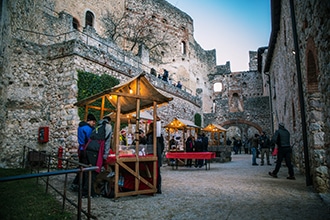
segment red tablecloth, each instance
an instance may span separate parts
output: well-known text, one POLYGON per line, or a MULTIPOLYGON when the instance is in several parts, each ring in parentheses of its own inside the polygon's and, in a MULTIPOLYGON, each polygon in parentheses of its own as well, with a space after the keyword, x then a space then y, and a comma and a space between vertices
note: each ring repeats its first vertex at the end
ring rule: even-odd
POLYGON ((166 154, 166 158, 175 159, 205 159, 209 160, 216 157, 215 152, 169 152, 166 154))

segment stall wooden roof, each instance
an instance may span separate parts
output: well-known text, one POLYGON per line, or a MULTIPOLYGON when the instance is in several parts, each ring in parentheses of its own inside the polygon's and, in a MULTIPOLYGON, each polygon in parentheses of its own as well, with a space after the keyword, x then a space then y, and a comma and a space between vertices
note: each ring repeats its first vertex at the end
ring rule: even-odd
MULTIPOLYGON (((158 105, 160 104, 167 103, 174 99, 171 97, 167 97, 158 91, 149 81, 146 77, 144 73, 140 74, 130 80, 106 90, 102 91, 102 92, 79 101, 75 105, 80 107, 84 107, 88 106, 93 108, 93 102, 99 99, 103 99, 108 100, 116 109, 118 96, 121 96, 120 103, 121 101, 121 112, 119 113, 125 114, 132 113, 136 111, 136 106, 135 104, 137 99, 140 99, 140 109, 152 107, 155 101, 158 105)), ((99 106, 95 106, 95 108, 99 108, 99 106)))
POLYGON ((215 124, 211 124, 207 125, 205 128, 201 129, 204 131, 211 132, 219 132, 219 133, 223 132, 227 132, 227 129, 226 129, 219 125, 215 124))
POLYGON ((165 128, 169 128, 182 129, 180 130, 187 128, 198 128, 200 127, 196 125, 192 122, 188 120, 178 118, 174 118, 170 123, 164 126, 165 128))

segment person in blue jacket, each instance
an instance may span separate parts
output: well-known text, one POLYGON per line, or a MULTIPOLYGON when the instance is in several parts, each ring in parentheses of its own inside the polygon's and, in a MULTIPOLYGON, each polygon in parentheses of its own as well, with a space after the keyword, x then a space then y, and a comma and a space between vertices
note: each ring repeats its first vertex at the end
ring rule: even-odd
MULTIPOLYGON (((87 143, 92 132, 96 123, 96 119, 94 115, 92 114, 88 114, 86 123, 85 121, 81 121, 78 126, 78 129, 77 134, 79 146, 78 147, 78 151, 79 163, 82 163, 87 164, 87 161, 86 156, 84 152, 84 148, 87 143)), ((71 190, 74 191, 78 191, 79 187, 78 182, 79 184, 79 175, 78 172, 70 187, 71 190)))

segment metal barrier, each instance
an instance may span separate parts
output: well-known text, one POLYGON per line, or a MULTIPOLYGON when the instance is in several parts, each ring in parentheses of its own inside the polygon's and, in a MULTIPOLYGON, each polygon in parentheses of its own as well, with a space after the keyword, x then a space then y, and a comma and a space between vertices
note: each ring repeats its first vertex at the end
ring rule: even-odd
POLYGON ((82 164, 76 161, 70 160, 64 158, 54 157, 58 160, 66 161, 68 163, 72 163, 79 166, 81 168, 50 171, 50 162, 52 156, 44 151, 37 151, 29 147, 24 146, 23 154, 22 167, 24 168, 26 164, 26 159, 31 159, 33 163, 36 162, 39 166, 30 166, 31 170, 31 174, 27 174, 14 176, 2 177, 0 178, 0 182, 14 181, 18 180, 36 178, 38 183, 39 178, 46 177, 46 179, 41 179, 45 182, 46 188, 46 193, 48 193, 48 188, 50 187, 58 194, 62 197, 62 210, 64 210, 66 201, 68 202, 77 209, 77 219, 80 220, 82 212, 88 219, 96 219, 96 217, 91 214, 91 193, 92 171, 98 170, 98 166, 89 166, 85 164, 82 164), (79 186, 78 199, 77 203, 67 198, 67 188, 68 174, 71 173, 79 173, 79 186), (83 173, 88 171, 88 194, 87 211, 82 209, 82 203, 83 173), (63 192, 60 191, 50 184, 49 179, 50 176, 55 176, 57 175, 65 175, 65 179, 64 183, 63 192), (40 168, 47 167, 47 172, 40 172, 40 168), (29 151, 26 154, 26 149, 29 151), (38 173, 32 173, 33 171, 38 173))

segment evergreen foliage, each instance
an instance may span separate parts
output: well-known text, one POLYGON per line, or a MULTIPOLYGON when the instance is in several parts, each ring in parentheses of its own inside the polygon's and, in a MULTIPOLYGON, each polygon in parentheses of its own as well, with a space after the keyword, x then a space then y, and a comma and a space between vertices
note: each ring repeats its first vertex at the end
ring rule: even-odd
POLYGON ((198 113, 197 112, 194 116, 194 119, 195 125, 202 127, 201 126, 202 119, 200 114, 198 113))
MULTIPOLYGON (((103 74, 100 76, 93 73, 78 70, 78 101, 79 101, 88 97, 99 93, 107 89, 109 89, 119 84, 120 82, 118 79, 106 74, 103 74)), ((85 110, 83 107, 79 107, 78 112, 78 114, 81 120, 85 119, 84 118, 85 110)), ((90 113, 94 114, 96 118, 100 118, 100 112, 97 110, 90 109, 89 112, 90 113)), ((109 103, 107 101, 105 107, 107 108, 114 109, 114 107, 109 103)), ((93 103, 98 106, 101 106, 101 100, 98 100, 93 103)))

